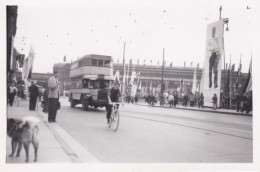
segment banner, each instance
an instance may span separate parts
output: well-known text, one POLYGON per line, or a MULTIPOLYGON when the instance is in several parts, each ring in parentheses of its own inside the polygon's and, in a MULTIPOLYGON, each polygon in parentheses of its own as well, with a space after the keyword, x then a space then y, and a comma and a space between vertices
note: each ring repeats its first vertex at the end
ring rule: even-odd
POLYGON ((204 105, 207 106, 212 106, 212 99, 214 94, 216 94, 218 98, 218 104, 219 106, 220 96, 221 76, 222 62, 222 58, 224 55, 223 35, 224 27, 224 23, 223 19, 220 20, 212 23, 207 26, 206 45, 205 58, 204 62, 203 77, 203 83, 204 105))

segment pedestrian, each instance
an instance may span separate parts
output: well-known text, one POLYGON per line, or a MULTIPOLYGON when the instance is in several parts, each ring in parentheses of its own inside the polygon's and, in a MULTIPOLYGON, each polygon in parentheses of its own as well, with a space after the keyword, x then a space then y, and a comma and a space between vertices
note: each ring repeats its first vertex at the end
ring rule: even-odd
POLYGON ((213 101, 213 109, 216 110, 217 106, 217 95, 215 93, 212 99, 213 101))
POLYGON ((44 101, 43 106, 43 112, 47 112, 46 113, 48 112, 49 104, 48 94, 49 94, 48 88, 47 87, 44 91, 43 98, 43 103, 44 101))
POLYGON ((174 99, 174 97, 171 93, 168 97, 168 99, 170 107, 174 106, 173 105, 174 99))
POLYGON ((184 95, 183 100, 184 98, 183 105, 184 106, 186 107, 188 103, 189 97, 188 99, 188 95, 184 95))
POLYGON ((202 92, 199 98, 199 100, 198 107, 201 108, 199 107, 203 108, 204 102, 204 97, 202 92))
POLYGON ((16 95, 17 91, 17 87, 16 89, 14 82, 13 84, 12 82, 9 88, 9 102, 10 106, 13 106, 14 99, 16 95))
POLYGON ((237 112, 239 112, 241 108, 241 104, 242 94, 238 93, 236 96, 236 108, 237 112))
POLYGON ((190 93, 189 99, 190 103, 190 107, 193 107, 194 105, 194 94, 192 93, 190 93))
POLYGON ((174 106, 175 108, 177 104, 178 105, 179 98, 177 92, 175 92, 174 95, 174 106))
POLYGON ((29 94, 30 98, 29 103, 29 110, 35 110, 37 98, 39 94, 39 92, 38 88, 33 80, 32 82, 31 80, 31 86, 29 88, 29 94))
POLYGON ((49 91, 48 96, 49 101, 48 118, 48 122, 56 122, 57 109, 56 105, 57 106, 59 98, 59 89, 60 81, 58 81, 59 75, 60 74, 56 71, 55 70, 53 76, 49 78, 48 83, 48 87, 49 91))

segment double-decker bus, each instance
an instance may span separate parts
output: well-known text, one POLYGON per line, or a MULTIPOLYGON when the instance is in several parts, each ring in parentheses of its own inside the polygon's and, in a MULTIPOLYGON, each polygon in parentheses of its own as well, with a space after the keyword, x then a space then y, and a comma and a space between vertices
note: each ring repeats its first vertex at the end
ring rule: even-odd
POLYGON ((92 54, 90 55, 86 55, 76 61, 72 62, 70 71, 70 75, 71 83, 70 81, 69 99, 70 103, 73 108, 78 104, 82 104, 83 110, 88 110, 89 106, 98 107, 102 107, 108 104, 107 96, 108 94, 108 90, 111 85, 113 81, 113 60, 111 56, 97 55, 92 54))

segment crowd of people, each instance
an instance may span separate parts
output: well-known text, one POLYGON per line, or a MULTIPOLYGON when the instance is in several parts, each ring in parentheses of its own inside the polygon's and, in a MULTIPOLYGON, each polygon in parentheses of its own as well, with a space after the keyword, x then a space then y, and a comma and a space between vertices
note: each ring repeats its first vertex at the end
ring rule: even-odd
MULTIPOLYGON (((179 98, 179 93, 176 91, 174 92, 157 96, 153 95, 149 95, 144 97, 145 98, 145 102, 153 106, 159 101, 159 105, 162 106, 166 106, 175 107, 181 105, 185 107, 194 107, 203 108, 204 106, 204 97, 203 93, 198 94, 190 93, 188 95, 184 95, 180 97, 179 98)), ((248 113, 253 110, 252 109, 252 93, 253 92, 245 94, 239 93, 236 97, 235 102, 236 100, 236 111, 239 112, 244 112, 248 113)), ((218 97, 215 93, 212 97, 211 101, 212 105, 212 109, 216 110, 217 109, 219 108, 228 109, 230 108, 230 99, 223 96, 223 94, 220 95, 220 104, 218 104, 218 97)))
POLYGON ((178 104, 180 104, 185 107, 190 106, 190 107, 194 107, 196 106, 200 108, 202 108, 204 104, 204 97, 202 93, 200 95, 191 93, 189 95, 185 95, 181 97, 179 97, 179 93, 177 91, 170 93, 169 91, 168 94, 164 94, 157 97, 160 97, 158 98, 154 95, 149 95, 145 97, 145 102, 146 102, 150 105, 156 104, 159 98, 160 107, 161 106, 166 106, 175 107, 180 105, 178 104))
POLYGON ((43 112, 48 113, 48 121, 51 122, 56 122, 57 106, 59 99, 59 86, 60 82, 58 80, 58 76, 59 76, 58 72, 54 72, 54 74, 48 81, 48 85, 44 90, 39 88, 39 86, 37 86, 35 81, 31 81, 31 83, 29 87, 28 88, 28 94, 24 94, 25 88, 20 89, 17 88, 17 83, 14 81, 8 83, 7 88, 7 103, 11 106, 13 106, 15 98, 23 100, 24 99, 29 98, 29 110, 31 111, 35 111, 37 106, 37 102, 40 102, 43 109, 43 112))

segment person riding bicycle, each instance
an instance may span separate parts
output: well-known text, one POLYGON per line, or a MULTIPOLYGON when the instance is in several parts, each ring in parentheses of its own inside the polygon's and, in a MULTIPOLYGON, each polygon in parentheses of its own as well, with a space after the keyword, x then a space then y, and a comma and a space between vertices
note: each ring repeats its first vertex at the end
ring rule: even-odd
MULTIPOLYGON (((107 119, 107 124, 110 124, 111 120, 110 122, 110 118, 112 110, 112 104, 110 103, 114 102, 118 102, 119 103, 121 96, 120 89, 119 91, 119 86, 120 85, 116 84, 108 91, 108 105, 106 105, 106 109, 107 113, 106 117, 107 119)), ((120 105, 117 105, 117 109, 118 107, 120 105)))

